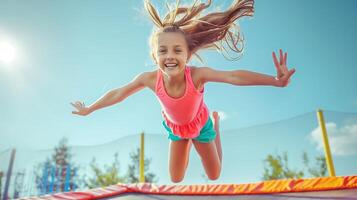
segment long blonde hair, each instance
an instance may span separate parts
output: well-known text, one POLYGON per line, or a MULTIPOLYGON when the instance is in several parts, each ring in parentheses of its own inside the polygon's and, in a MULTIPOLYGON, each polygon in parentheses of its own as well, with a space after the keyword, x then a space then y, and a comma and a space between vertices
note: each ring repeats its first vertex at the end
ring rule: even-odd
POLYGON ((190 53, 190 55, 196 55, 201 61, 201 59, 197 53, 198 50, 210 48, 215 48, 224 55, 227 54, 226 59, 232 59, 239 58, 239 56, 234 58, 228 54, 227 47, 235 53, 241 54, 244 46, 243 38, 238 27, 234 22, 244 16, 253 16, 254 10, 254 0, 235 0, 229 8, 223 12, 214 12, 201 17, 199 16, 201 12, 211 5, 211 0, 206 3, 198 3, 198 0, 195 0, 191 7, 179 7, 179 0, 176 1, 176 8, 172 9, 168 6, 169 11, 162 20, 157 11, 151 3, 150 0, 144 0, 145 8, 149 14, 150 18, 157 28, 150 37, 150 43, 152 51, 151 53, 154 58, 153 51, 157 48, 155 42, 158 34, 164 32, 178 32, 183 33, 186 39, 190 53))

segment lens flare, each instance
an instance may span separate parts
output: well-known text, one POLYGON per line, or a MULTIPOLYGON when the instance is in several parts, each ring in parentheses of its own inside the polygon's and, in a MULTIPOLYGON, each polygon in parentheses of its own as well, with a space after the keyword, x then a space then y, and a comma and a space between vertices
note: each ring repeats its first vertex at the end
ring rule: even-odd
POLYGON ((14 46, 10 44, 11 43, 4 41, 6 42, 0 42, 0 62, 4 62, 8 63, 12 62, 15 58, 15 50, 14 46))

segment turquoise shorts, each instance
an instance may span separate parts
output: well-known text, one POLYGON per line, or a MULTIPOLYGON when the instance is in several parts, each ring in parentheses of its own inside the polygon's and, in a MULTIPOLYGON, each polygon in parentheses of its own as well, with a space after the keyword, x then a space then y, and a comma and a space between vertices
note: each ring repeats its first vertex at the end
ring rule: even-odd
MULTIPOLYGON (((203 143, 208 143, 216 139, 216 131, 214 130, 213 123, 210 117, 209 117, 205 125, 200 131, 200 133, 198 137, 194 138, 193 139, 203 143)), ((167 131, 168 133, 168 138, 173 141, 178 141, 183 139, 173 133, 171 129, 167 126, 165 121, 163 121, 163 125, 167 131)))

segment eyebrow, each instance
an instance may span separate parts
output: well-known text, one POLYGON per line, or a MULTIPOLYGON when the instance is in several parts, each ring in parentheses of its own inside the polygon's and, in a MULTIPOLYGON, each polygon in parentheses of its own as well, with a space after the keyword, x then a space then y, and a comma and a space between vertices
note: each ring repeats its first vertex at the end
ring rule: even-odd
MULTIPOLYGON (((175 45, 174 48, 178 47, 182 47, 182 45, 175 45)), ((162 45, 158 47, 161 47, 159 48, 168 47, 163 45, 162 45)))

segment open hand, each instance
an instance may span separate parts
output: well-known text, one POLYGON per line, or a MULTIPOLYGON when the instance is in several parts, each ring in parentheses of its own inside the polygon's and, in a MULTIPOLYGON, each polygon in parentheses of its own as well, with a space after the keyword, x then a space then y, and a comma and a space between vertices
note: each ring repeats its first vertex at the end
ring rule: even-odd
POLYGON ((280 57, 279 61, 276 56, 275 52, 272 53, 273 59, 277 72, 276 82, 276 86, 281 87, 283 87, 287 86, 290 80, 290 77, 295 73, 295 69, 288 70, 288 69, 286 65, 287 55, 286 51, 283 56, 283 53, 281 49, 279 51, 280 57))
POLYGON ((84 103, 79 101, 74 102, 76 103, 71 103, 72 106, 76 108, 77 111, 72 111, 72 114, 76 114, 78 115, 85 116, 89 114, 90 114, 90 109, 87 107, 86 107, 84 103))

